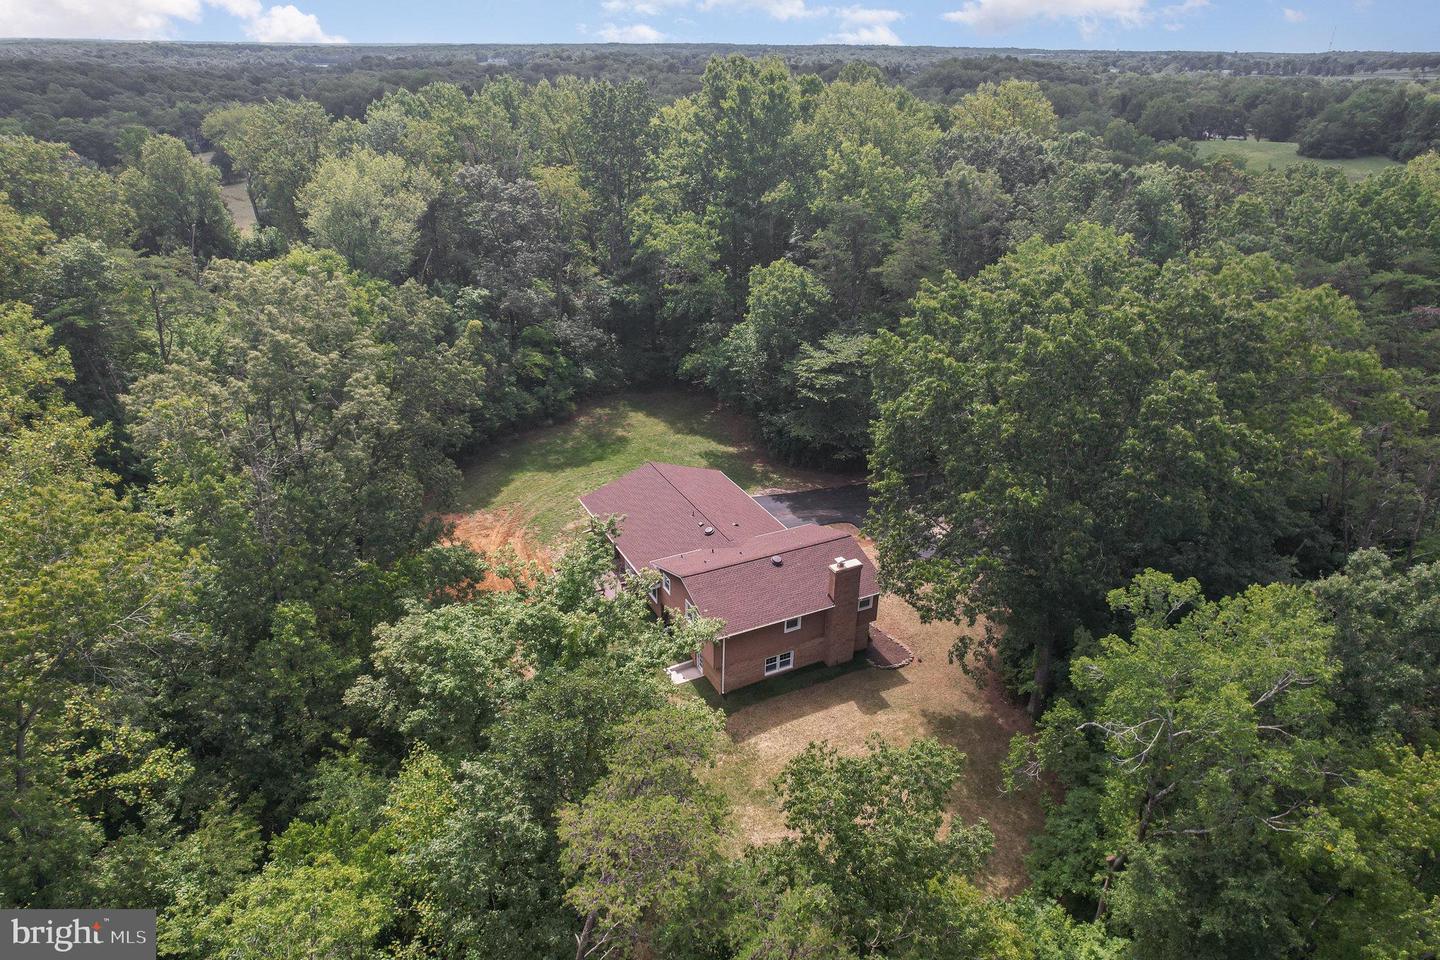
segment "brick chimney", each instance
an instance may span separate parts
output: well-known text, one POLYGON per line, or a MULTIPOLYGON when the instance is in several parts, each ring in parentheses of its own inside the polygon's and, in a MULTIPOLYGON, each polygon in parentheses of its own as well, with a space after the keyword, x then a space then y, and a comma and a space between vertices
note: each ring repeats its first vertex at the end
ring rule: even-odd
POLYGON ((858 604, 862 561, 857 558, 848 559, 838 556, 829 567, 829 595, 834 605, 828 613, 826 632, 826 644, 825 663, 831 666, 849 661, 853 657, 857 630, 858 604))

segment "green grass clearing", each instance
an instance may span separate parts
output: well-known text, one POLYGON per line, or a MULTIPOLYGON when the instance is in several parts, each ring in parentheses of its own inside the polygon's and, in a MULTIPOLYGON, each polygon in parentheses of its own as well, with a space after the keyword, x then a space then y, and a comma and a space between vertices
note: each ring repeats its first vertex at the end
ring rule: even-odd
POLYGON ((650 460, 721 469, 746 490, 807 488, 845 482, 851 478, 771 462, 754 440, 747 420, 718 408, 712 397, 681 390, 625 393, 590 403, 564 422, 526 432, 488 447, 465 468, 459 502, 461 511, 506 510, 517 513, 540 542, 551 545, 561 538, 567 526, 584 516, 577 497, 650 460))
MULTIPOLYGON (((229 184, 221 183, 219 188, 222 200, 230 215, 238 233, 245 235, 252 233, 258 225, 256 212, 248 191, 247 180, 229 184)), ((212 164, 215 152, 211 150, 198 154, 199 159, 212 164)))
POLYGON ((1349 179, 1359 180, 1373 173, 1398 165, 1397 161, 1381 156, 1340 159, 1317 159, 1300 157, 1297 143, 1247 140, 1243 141, 1212 140, 1197 142, 1198 155, 1202 160, 1217 156, 1234 156, 1254 173, 1268 168, 1281 169, 1304 162, 1310 162, 1342 170, 1349 179))

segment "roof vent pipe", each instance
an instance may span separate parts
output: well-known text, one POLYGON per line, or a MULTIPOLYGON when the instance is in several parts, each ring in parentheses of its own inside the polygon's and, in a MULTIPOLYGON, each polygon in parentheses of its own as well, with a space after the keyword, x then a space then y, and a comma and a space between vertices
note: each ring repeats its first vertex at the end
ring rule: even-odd
POLYGON ((715 529, 710 526, 706 526, 703 531, 704 535, 708 537, 715 533, 715 529))
POLYGON ((782 556, 778 555, 771 556, 771 562, 773 566, 779 567, 783 565, 783 560, 782 556))

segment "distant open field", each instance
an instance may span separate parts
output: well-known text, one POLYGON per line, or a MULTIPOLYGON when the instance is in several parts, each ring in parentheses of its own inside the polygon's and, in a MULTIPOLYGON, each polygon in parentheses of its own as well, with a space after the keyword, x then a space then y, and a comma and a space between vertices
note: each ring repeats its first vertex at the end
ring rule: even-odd
POLYGON ((1280 169, 1303 162, 1311 162, 1342 170, 1349 178, 1357 180, 1395 165, 1398 162, 1382 156, 1363 157, 1350 159, 1313 159, 1299 156, 1297 143, 1247 140, 1243 141, 1212 140, 1197 143, 1199 156, 1203 159, 1224 155, 1238 157, 1252 172, 1270 168, 1280 169))
POLYGON ((247 234, 253 231, 258 223, 254 208, 248 192, 246 182, 233 183, 220 186, 221 196, 230 214, 239 233, 247 234))
POLYGON ((569 526, 585 516, 576 498, 649 460, 722 469, 747 491, 804 489, 860 479, 789 467, 771 461, 755 441, 744 418, 718 408, 712 397, 679 389, 650 392, 629 392, 587 404, 565 422, 525 432, 486 448, 465 471, 459 507, 464 514, 482 510, 520 523, 544 545, 556 543, 569 526))
MULTIPOLYGON (((235 183, 226 184, 222 183, 219 188, 222 200, 231 216, 237 231, 243 235, 248 234, 254 230, 259 222, 247 188, 247 181, 242 180, 235 183)), ((207 151, 197 155, 207 163, 213 162, 214 151, 207 151)))

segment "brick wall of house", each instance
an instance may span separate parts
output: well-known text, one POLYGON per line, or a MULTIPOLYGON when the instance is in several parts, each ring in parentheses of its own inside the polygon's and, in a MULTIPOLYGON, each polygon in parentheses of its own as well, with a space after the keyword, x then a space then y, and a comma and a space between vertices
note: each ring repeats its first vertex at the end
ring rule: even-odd
POLYGON ((863 651, 869 646, 869 636, 868 625, 876 621, 880 600, 879 596, 876 596, 869 610, 858 610, 857 615, 857 628, 854 648, 856 653, 863 651))
MULTIPOLYGON (((829 624, 834 611, 822 611, 803 616, 800 630, 786 634, 782 624, 774 624, 705 645, 701 648, 702 672, 718 692, 723 688, 727 693, 765 678, 763 661, 787 650, 794 650, 794 669, 825 661, 831 648, 829 624)), ((683 616, 687 595, 682 578, 671 577, 671 590, 667 595, 662 587, 657 593, 665 614, 672 618, 683 616)), ((868 625, 876 619, 879 603, 878 596, 871 609, 854 612, 856 625, 852 655, 862 652, 869 644, 868 625)), ((842 654, 830 657, 832 663, 845 662, 851 658, 842 654)))
POLYGON ((684 605, 688 595, 684 587, 683 581, 677 577, 670 577, 671 588, 669 592, 664 590, 663 579, 657 590, 657 598, 664 614, 671 618, 682 616, 684 612, 684 605))
MULTIPOLYGON (((785 634, 782 624, 776 624, 733 636, 724 640, 724 680, 726 692, 731 692, 741 687, 764 679, 764 661, 770 657, 788 650, 794 650, 794 665, 793 669, 824 661, 827 649, 827 633, 828 611, 804 616, 799 630, 785 634)), ((718 662, 716 675, 713 679, 718 680, 718 662)))
MULTIPOLYGON (((671 588, 668 593, 664 590, 663 581, 657 588, 658 604, 660 608, 657 612, 671 620, 683 616, 688 595, 681 578, 671 576, 671 588)), ((702 673, 711 680, 714 687, 720 690, 719 643, 707 643, 700 649, 702 673)))

